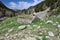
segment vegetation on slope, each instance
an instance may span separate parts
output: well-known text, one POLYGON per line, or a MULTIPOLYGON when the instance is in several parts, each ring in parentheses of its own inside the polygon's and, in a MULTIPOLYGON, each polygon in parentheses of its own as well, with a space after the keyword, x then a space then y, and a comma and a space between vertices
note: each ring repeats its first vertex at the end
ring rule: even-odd
MULTIPOLYGON (((43 36, 43 40, 48 40, 44 37, 47 36, 48 34, 47 35, 48 31, 52 31, 55 35, 56 36, 57 36, 59 32, 58 33, 58 29, 57 25, 59 24, 54 25, 54 23, 59 22, 60 25, 60 18, 54 17, 50 17, 45 19, 39 20, 41 19, 37 19, 32 22, 32 24, 29 24, 25 25, 29 28, 23 29, 25 30, 21 30, 20 31, 19 26, 24 25, 26 24, 21 24, 17 23, 17 17, 11 17, 13 18, 8 17, 10 18, 6 18, 6 20, 0 23, 0 36, 3 35, 4 36, 8 33, 10 33, 8 34, 14 36, 12 35, 17 34, 18 36, 18 33, 23 32, 25 32, 22 34, 21 35, 21 36, 20 35, 18 39, 17 35, 16 38, 18 40, 20 40, 20 36, 21 37, 24 33, 24 36, 26 32, 27 33, 30 32, 29 30, 31 30, 32 35, 33 33, 33 35, 42 36, 43 36), (46 33, 44 33, 41 35, 38 33, 42 33, 38 30, 37 32, 37 28, 38 28, 42 30, 46 28, 47 29, 48 29, 46 33), (54 22, 53 24, 47 24, 46 22, 50 20, 54 22), (8 32, 10 30, 13 29, 11 32, 8 32), (30 29, 31 27, 33 29, 30 29), (28 26, 30 25, 30 27, 28 26), (40 28, 39 27, 40 25, 40 28), (57 30, 56 31, 56 29, 57 29, 57 30), (34 30, 35 30, 35 31, 34 32, 34 30)), ((12 38, 13 40, 15 39, 13 38, 12 38)), ((37 40, 39 40, 38 37, 37 40)), ((8 37, 8 36, 7 35, 7 37, 8 37)), ((6 38, 6 40, 7 40, 7 39, 6 38)))

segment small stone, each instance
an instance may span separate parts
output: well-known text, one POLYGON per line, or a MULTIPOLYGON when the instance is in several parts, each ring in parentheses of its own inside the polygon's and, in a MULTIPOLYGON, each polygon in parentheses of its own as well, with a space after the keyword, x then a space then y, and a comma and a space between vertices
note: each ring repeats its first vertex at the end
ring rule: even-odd
POLYGON ((53 32, 48 32, 49 36, 54 36, 53 32))
POLYGON ((17 27, 22 30, 26 28, 26 26, 24 25, 17 27))
POLYGON ((9 36, 6 37, 9 38, 9 36))
POLYGON ((39 26, 36 28, 39 29, 41 27, 39 26))
POLYGON ((19 34, 14 34, 17 36, 19 34))
POLYGON ((53 25, 57 25, 55 22, 53 25))
POLYGON ((60 25, 57 26, 60 28, 60 25))
POLYGON ((31 37, 27 37, 27 40, 36 40, 36 38, 31 37))
POLYGON ((8 32, 9 32, 13 31, 13 27, 12 29, 8 30, 8 32))
POLYGON ((10 33, 6 33, 5 36, 8 36, 9 34, 10 33))
POLYGON ((42 40, 42 36, 40 36, 39 39, 42 40))
POLYGON ((58 30, 57 28, 56 30, 58 30))
POLYGON ((37 25, 33 25, 33 27, 37 27, 37 25))
POLYGON ((26 25, 29 27, 30 27, 30 25, 26 25))
POLYGON ((59 24, 59 22, 56 22, 56 24, 59 24))
POLYGON ((23 35, 20 33, 18 33, 18 35, 23 35))
POLYGON ((46 38, 49 38, 49 36, 46 36, 46 38))
POLYGON ((49 23, 53 24, 53 21, 50 20, 46 22, 48 24, 49 23))
POLYGON ((40 33, 41 36, 43 33, 40 33))

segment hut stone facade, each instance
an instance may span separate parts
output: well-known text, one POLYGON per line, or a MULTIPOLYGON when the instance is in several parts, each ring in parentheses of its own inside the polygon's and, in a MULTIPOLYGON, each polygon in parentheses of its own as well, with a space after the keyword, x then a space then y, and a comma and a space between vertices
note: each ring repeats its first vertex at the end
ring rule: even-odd
POLYGON ((9 16, 14 16, 15 14, 14 13, 15 11, 14 10, 7 8, 0 0, 0 17, 8 16, 11 17, 9 16))

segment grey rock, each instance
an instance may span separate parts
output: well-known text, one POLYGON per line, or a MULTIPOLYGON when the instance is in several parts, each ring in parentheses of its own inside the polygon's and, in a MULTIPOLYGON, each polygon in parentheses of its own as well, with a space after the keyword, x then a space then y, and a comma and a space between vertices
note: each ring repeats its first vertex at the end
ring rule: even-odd
MULTIPOLYGON (((31 16, 31 18, 18 18, 18 23, 23 24, 31 24, 32 22, 35 18, 35 16, 31 16)), ((28 17, 28 16, 27 15, 27 17, 28 17)))
POLYGON ((26 26, 24 25, 17 27, 22 30, 26 28, 26 26))

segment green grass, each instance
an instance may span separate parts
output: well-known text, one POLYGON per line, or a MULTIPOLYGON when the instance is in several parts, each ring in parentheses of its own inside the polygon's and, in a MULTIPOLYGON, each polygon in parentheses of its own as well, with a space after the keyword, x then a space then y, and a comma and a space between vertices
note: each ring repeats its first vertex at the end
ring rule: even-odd
POLYGON ((6 20, 2 21, 0 24, 0 32, 1 34, 5 34, 8 30, 8 29, 15 28, 21 25, 18 23, 17 22, 17 17, 11 17, 13 18, 9 17, 9 19, 7 16, 6 20))
POLYGON ((34 19, 32 26, 34 24, 42 26, 40 27, 43 28, 48 28, 48 31, 50 31, 54 32, 55 35, 59 35, 57 34, 58 32, 59 31, 55 29, 59 29, 57 27, 57 25, 50 24, 46 24, 47 21, 50 20, 54 22, 55 24, 55 22, 59 22, 60 25, 60 18, 54 17, 48 17, 50 18, 46 18, 42 20, 36 19, 35 21, 34 19), (42 24, 41 25, 41 23, 42 23, 42 24))
MULTIPOLYGON (((26 25, 24 24, 19 24, 17 21, 17 17, 6 17, 6 19, 4 21, 0 22, 0 35, 3 35, 7 33, 9 29, 13 28, 15 29, 11 32, 9 33, 12 34, 17 33, 21 31, 20 29, 19 31, 18 27, 21 25, 26 25)), ((36 19, 30 24, 28 25, 32 25, 30 26, 34 29, 31 30, 35 29, 33 27, 33 25, 37 25, 38 26, 36 27, 41 26, 41 28, 48 28, 48 31, 46 32, 50 31, 54 32, 55 35, 59 35, 57 34, 58 32, 59 31, 55 29, 59 29, 57 27, 57 25, 50 24, 46 24, 46 21, 51 20, 55 23, 55 22, 59 22, 60 24, 60 18, 54 17, 48 17, 50 18, 46 18, 42 20, 38 19, 36 19), (42 24, 41 25, 41 23, 42 23, 42 24)), ((34 34, 39 35, 39 32, 31 32, 34 34)), ((28 30, 27 28, 26 30, 28 30)), ((47 33, 46 34, 47 36, 47 33)))

